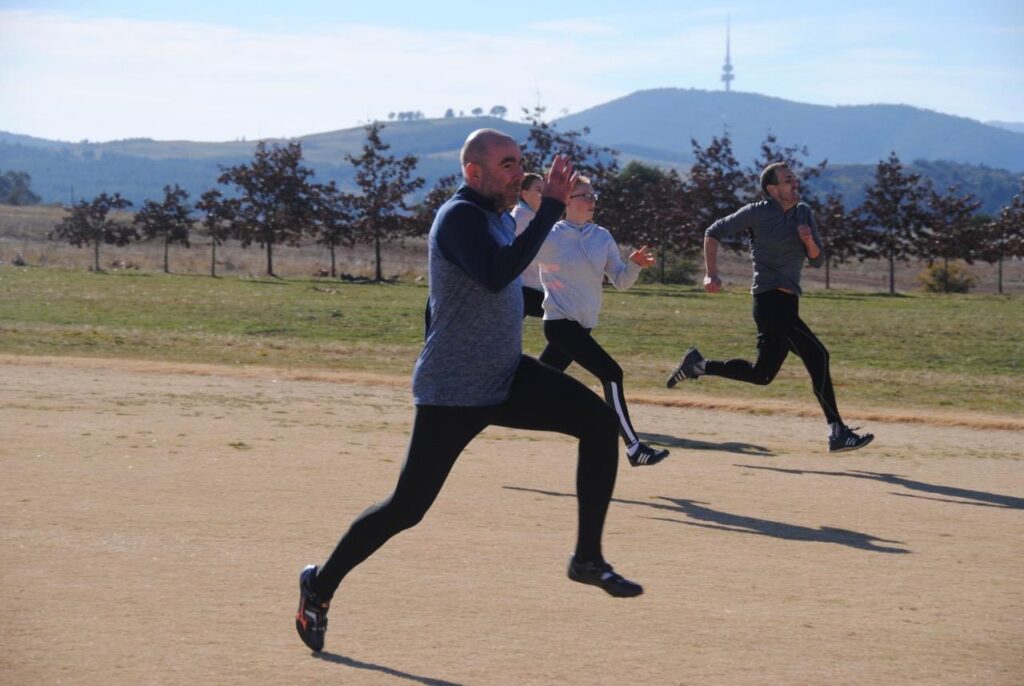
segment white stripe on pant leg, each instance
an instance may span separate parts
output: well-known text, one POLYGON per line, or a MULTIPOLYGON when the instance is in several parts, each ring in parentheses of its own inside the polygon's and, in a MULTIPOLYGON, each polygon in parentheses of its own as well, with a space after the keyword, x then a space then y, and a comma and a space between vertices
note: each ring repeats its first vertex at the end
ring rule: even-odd
POLYGON ((636 436, 632 428, 627 420, 623 409, 624 399, 622 396, 621 390, 615 382, 608 382, 611 388, 614 405, 614 408, 619 418, 620 425, 626 434, 629 445, 637 443, 639 439, 636 436))

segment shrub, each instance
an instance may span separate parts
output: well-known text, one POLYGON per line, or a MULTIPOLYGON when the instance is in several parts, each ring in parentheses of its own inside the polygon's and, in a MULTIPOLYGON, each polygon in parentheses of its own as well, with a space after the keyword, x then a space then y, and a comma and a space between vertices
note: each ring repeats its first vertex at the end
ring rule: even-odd
POLYGON ((938 293, 967 293, 977 282, 977 277, 966 267, 956 263, 941 264, 937 263, 925 268, 916 278, 921 284, 924 291, 938 293))

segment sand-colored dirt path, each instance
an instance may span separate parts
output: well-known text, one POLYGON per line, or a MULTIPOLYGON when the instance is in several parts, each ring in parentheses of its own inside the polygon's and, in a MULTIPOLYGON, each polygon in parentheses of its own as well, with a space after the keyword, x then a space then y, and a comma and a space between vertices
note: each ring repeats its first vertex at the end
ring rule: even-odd
POLYGON ((1024 432, 871 421, 876 443, 858 454, 828 456, 819 419, 635 404, 637 428, 674 452, 657 468, 630 469, 623 460, 605 539, 607 558, 646 586, 641 598, 619 601, 565 579, 564 567, 574 539, 574 445, 564 437, 489 428, 463 455, 436 506, 419 527, 396 538, 347 579, 333 602, 326 654, 314 658, 293 633, 297 573, 306 562, 321 562, 354 515, 389 492, 400 466, 412 414, 406 381, 152 364, 8 357, 0 359, 0 595, 0 682, 12 684, 809 684, 949 684, 1020 685, 1024 680, 1024 432))

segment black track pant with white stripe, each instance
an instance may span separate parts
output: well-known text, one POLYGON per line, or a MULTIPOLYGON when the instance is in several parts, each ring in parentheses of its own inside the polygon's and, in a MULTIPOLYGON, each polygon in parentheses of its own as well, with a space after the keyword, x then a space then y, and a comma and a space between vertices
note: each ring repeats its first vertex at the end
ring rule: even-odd
POLYGON ((597 342, 591 335, 591 329, 584 328, 576 321, 564 319, 544 320, 544 331, 548 344, 539 358, 541 362, 560 370, 565 370, 574 361, 598 378, 603 386, 606 402, 616 413, 620 434, 628 448, 639 440, 631 423, 623 389, 623 371, 615 361, 597 342))
POLYGON ((331 598, 345 575, 371 555, 394 535, 419 523, 433 503, 460 454, 473 438, 490 425, 562 433, 579 438, 576 477, 578 508, 578 533, 574 554, 578 560, 603 560, 601 542, 604 522, 616 479, 618 451, 613 413, 599 397, 578 381, 527 356, 523 356, 513 379, 509 398, 504 403, 488 406, 417 406, 407 454, 394 491, 388 498, 364 511, 353 523, 319 571, 313 590, 324 598, 331 598))
POLYGON ((834 394, 829 368, 829 352, 799 316, 799 297, 791 293, 775 290, 755 295, 753 299, 753 317, 758 328, 757 357, 754 363, 740 359, 731 359, 724 362, 707 360, 704 373, 760 385, 770 384, 780 369, 789 352, 795 353, 802 361, 810 376, 814 393, 829 423, 841 422, 834 394))

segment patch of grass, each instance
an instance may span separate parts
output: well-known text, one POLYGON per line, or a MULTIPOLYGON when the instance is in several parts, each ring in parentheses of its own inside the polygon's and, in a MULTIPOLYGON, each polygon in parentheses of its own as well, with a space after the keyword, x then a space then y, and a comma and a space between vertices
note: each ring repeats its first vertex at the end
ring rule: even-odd
MULTIPOLYGON (((0 352, 16 354, 74 355, 381 372, 408 376, 422 342, 426 286, 420 283, 356 284, 320 279, 222 278, 132 272, 91 273, 77 270, 4 267, 0 267, 0 352)), ((1024 299, 987 295, 889 295, 817 291, 801 299, 801 314, 829 348, 840 406, 949 409, 1022 414, 1024 401, 1024 299)), ((626 292, 606 290, 604 309, 594 335, 625 368, 629 392, 663 390, 664 379, 688 345, 697 344, 705 354, 720 359, 753 356, 755 336, 749 293, 733 291, 711 297, 694 287, 638 286, 626 292)), ((675 392, 761 399, 795 399, 815 405, 800 361, 791 357, 771 387, 753 387, 720 379, 702 379, 675 392)), ((539 320, 524 321, 524 350, 536 356, 545 345, 539 320)), ((577 375, 589 385, 595 382, 584 372, 577 375)))

